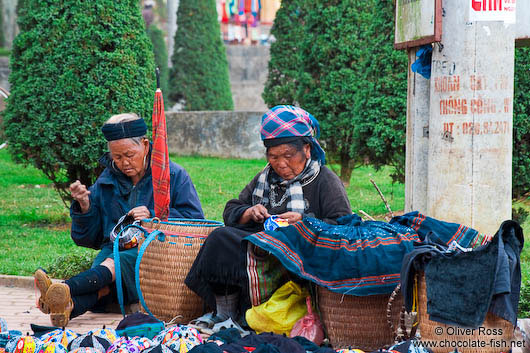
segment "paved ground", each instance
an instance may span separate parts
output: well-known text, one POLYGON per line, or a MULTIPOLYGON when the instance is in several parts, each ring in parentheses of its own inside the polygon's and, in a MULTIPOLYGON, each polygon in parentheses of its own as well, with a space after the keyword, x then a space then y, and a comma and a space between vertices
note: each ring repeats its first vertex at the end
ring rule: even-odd
MULTIPOLYGON (((10 276, 0 275, 0 317, 6 320, 9 329, 22 331, 24 333, 28 332, 32 334, 30 327, 30 323, 46 326, 51 325, 48 315, 43 314, 36 306, 36 299, 39 293, 34 287, 33 277, 28 277, 10 276)), ((89 312, 81 316, 73 319, 68 323, 68 328, 80 333, 84 333, 95 328, 100 328, 104 325, 110 328, 115 328, 122 318, 121 314, 98 314, 89 312)), ((530 353, 530 337, 524 344, 524 349, 513 348, 512 353, 530 353)), ((524 319, 524 328, 530 330, 530 319, 524 319)), ((523 340, 518 332, 516 340, 523 340)))
MULTIPOLYGON (((51 326, 49 316, 42 313, 36 306, 36 299, 40 292, 34 288, 32 277, 5 276, 0 276, 0 317, 6 320, 9 329, 32 333, 30 326, 31 323, 40 325, 51 326)), ((98 314, 89 312, 81 316, 73 319, 68 323, 68 328, 80 333, 84 333, 91 329, 100 328, 104 325, 110 328, 115 328, 122 318, 121 314, 98 314)))

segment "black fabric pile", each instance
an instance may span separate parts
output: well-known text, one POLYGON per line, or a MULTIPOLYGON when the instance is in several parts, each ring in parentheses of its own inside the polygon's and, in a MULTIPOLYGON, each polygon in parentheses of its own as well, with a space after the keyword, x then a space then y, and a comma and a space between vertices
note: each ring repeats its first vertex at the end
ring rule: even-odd
POLYGON ((191 353, 246 353, 250 351, 257 353, 304 353, 308 352, 317 353, 335 353, 334 350, 328 347, 320 347, 303 337, 297 337, 291 338, 269 332, 258 334, 252 333, 242 338, 236 329, 230 328, 219 332, 209 337, 206 343, 195 347, 188 352, 191 353), (214 341, 219 341, 225 343, 220 346, 214 341))
POLYGON ((424 271, 427 290, 427 311, 431 320, 451 325, 474 328, 480 327, 488 311, 516 325, 518 304, 521 284, 520 256, 524 242, 523 230, 515 221, 504 221, 491 242, 470 251, 455 250, 449 251, 447 247, 436 241, 436 237, 434 233, 404 258, 401 277, 406 309, 412 311, 412 291, 415 272, 424 271))

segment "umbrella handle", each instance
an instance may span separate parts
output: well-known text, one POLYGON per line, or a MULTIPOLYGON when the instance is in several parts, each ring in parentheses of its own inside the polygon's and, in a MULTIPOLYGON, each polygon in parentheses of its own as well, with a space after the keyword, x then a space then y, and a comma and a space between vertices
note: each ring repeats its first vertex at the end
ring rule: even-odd
POLYGON ((156 75, 157 89, 160 89, 160 69, 157 67, 155 71, 156 75))

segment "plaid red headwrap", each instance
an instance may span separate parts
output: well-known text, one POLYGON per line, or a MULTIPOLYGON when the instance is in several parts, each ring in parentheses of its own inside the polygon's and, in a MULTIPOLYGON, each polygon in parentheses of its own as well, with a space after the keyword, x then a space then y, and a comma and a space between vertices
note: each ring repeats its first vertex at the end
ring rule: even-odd
POLYGON ((296 136, 302 137, 305 136, 311 138, 311 150, 312 158, 318 161, 321 165, 325 165, 325 153, 316 139, 320 136, 320 127, 318 121, 308 112, 301 108, 288 105, 280 105, 272 108, 263 115, 260 132, 262 140, 284 138, 296 136))

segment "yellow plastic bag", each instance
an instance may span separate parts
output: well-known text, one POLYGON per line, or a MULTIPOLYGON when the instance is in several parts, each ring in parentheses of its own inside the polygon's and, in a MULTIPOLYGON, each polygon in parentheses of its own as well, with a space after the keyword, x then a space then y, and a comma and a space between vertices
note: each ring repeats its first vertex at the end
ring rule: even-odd
POLYGON ((265 332, 273 332, 277 334, 284 334, 289 335, 292 328, 297 321, 307 314, 306 298, 309 294, 306 289, 291 281, 289 281, 274 292, 270 299, 258 306, 254 306, 246 312, 246 320, 249 326, 258 333, 265 332))

